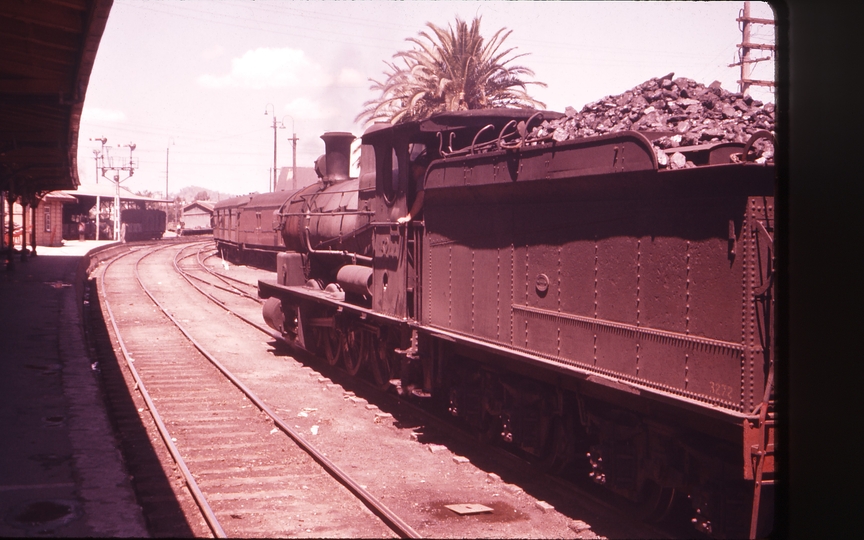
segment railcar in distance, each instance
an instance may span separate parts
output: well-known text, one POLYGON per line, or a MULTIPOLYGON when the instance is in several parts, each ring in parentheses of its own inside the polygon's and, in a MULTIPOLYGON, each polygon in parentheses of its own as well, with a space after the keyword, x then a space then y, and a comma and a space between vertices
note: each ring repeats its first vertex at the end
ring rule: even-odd
POLYGON ((217 248, 223 257, 237 264, 248 264, 266 268, 275 268, 275 254, 286 249, 280 234, 273 226, 273 214, 294 192, 276 192, 243 196, 220 201, 214 205, 213 218, 213 233, 217 248))
POLYGON ((121 222, 125 227, 125 241, 133 241, 161 239, 166 229, 166 214, 163 210, 147 209, 126 209, 121 211, 121 222))

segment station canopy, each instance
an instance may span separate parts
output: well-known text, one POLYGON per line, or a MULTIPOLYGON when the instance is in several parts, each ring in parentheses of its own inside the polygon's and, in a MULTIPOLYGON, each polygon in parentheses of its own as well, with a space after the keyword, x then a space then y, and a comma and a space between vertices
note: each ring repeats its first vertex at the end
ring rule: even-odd
POLYGON ((0 9, 0 191, 10 191, 15 195, 30 198, 41 192, 74 188, 78 185, 77 158, 80 118, 91 72, 113 0, 4 0, 0 9))
MULTIPOLYGON (((84 197, 98 197, 113 200, 116 194, 116 185, 111 182, 105 182, 97 184, 80 184, 76 190, 63 190, 62 193, 74 196, 79 198, 84 197)), ((132 191, 121 185, 120 188, 120 197, 121 201, 132 201, 158 203, 174 203, 173 199, 162 199, 134 194, 132 191)))

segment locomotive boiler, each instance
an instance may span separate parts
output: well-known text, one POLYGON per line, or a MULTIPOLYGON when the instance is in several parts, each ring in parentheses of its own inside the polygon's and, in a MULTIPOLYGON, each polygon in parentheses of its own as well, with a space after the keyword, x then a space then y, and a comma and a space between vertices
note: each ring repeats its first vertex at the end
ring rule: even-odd
POLYGON ((761 131, 747 143, 719 142, 662 150, 651 142, 665 134, 627 131, 564 141, 536 135, 531 126, 563 115, 547 111, 496 109, 435 114, 424 121, 371 126, 362 136, 359 177, 347 178, 348 134, 327 134, 327 173, 320 185, 292 194, 275 214, 286 250, 278 254, 276 280, 258 282, 266 322, 295 346, 342 365, 353 376, 366 371, 374 383, 415 399, 431 400, 491 440, 497 440, 552 470, 578 470, 617 494, 638 503, 648 517, 662 518, 677 495, 690 497, 696 528, 720 538, 762 534, 771 514, 774 431, 773 385, 774 361, 774 163, 753 163, 753 144, 772 135, 761 131), (662 152, 685 155, 688 165, 675 170, 663 166, 662 152), (405 218, 419 197, 423 204, 418 214, 405 218), (411 165, 421 158, 430 164, 425 171, 411 165))
POLYGON ((296 253, 325 249, 329 252, 336 250, 364 253, 369 250, 370 234, 362 234, 368 223, 368 216, 358 211, 358 180, 349 177, 350 144, 356 138, 349 133, 328 133, 323 136, 326 152, 316 163, 316 171, 319 175, 319 182, 298 190, 248 195, 220 201, 214 207, 213 227, 217 249, 227 258, 238 263, 246 263, 275 269, 276 254, 287 250, 296 253))

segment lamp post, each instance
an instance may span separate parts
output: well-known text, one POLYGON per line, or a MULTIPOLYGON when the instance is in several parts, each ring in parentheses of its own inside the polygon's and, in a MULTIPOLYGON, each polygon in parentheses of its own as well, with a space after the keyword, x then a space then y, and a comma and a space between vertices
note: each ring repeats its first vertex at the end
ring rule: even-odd
MULTIPOLYGON (((100 138, 91 138, 90 141, 99 141, 102 146, 101 150, 93 150, 96 167, 96 182, 98 185, 99 171, 99 161, 102 157, 105 150, 105 145, 108 139, 104 136, 100 138)), ((96 200, 96 208, 95 239, 100 241, 100 224, 101 202, 100 197, 97 193, 96 200)))
MULTIPOLYGON (((296 157, 297 143, 298 139, 296 135, 295 128, 295 122, 293 116, 289 115, 285 115, 292 119, 292 137, 289 139, 292 143, 292 188, 296 190, 297 188, 297 180, 296 157)), ((283 119, 284 122, 284 116, 283 119)), ((275 191, 275 185, 274 188, 275 191)))
POLYGON ((273 125, 272 125, 274 133, 273 148, 273 166, 272 170, 273 174, 273 179, 272 184, 275 188, 277 174, 276 170, 277 154, 277 125, 275 112, 275 108, 272 103, 268 103, 265 107, 265 116, 268 115, 267 109, 268 107, 271 109, 273 117, 273 125))

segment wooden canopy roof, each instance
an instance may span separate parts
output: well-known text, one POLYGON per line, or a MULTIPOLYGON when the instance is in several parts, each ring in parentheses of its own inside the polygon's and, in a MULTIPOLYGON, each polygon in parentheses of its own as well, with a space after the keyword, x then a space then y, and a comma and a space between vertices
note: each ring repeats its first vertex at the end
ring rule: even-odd
POLYGON ((79 184, 77 168, 78 133, 81 113, 92 68, 113 0, 4 0, 0 6, 0 189, 28 199, 41 192, 76 188, 79 184))

